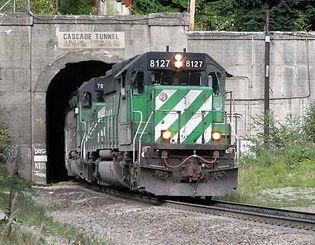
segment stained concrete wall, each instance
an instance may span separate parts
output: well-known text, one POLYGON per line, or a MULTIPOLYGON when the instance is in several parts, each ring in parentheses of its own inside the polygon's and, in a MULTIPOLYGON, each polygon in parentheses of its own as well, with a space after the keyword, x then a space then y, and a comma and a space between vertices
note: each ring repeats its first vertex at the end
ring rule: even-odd
MULTIPOLYGON (((121 60, 129 58, 137 54, 151 50, 164 50, 167 45, 173 50, 181 50, 187 46, 186 32, 188 23, 186 14, 153 14, 146 16, 117 16, 113 17, 103 16, 64 16, 48 17, 38 16, 32 17, 25 14, 1 14, 0 20, 0 120, 6 122, 14 134, 17 145, 10 162, 17 162, 20 175, 39 183, 45 183, 44 170, 42 175, 34 175, 35 169, 34 159, 39 158, 45 162, 46 136, 46 92, 51 81, 60 70, 68 63, 93 60, 108 63, 115 63, 121 60), (61 34, 66 32, 102 32, 106 33, 111 32, 124 33, 123 46, 116 48, 112 47, 106 48, 75 48, 69 49, 62 47, 58 41, 61 34), (170 35, 177 38, 169 39, 170 35)), ((15 165, 8 163, 7 168, 12 169, 15 165)))
MULTIPOLYGON (((11 154, 9 161, 18 163, 19 172, 24 176, 30 178, 31 174, 30 160, 31 152, 31 110, 31 95, 30 91, 31 77, 31 49, 30 45, 31 41, 31 31, 32 19, 22 14, 17 14, 13 15, 4 15, 0 16, 0 120, 7 123, 11 130, 14 134, 16 146, 11 154)), ((12 169, 13 163, 7 166, 12 169)))
MULTIPOLYGON (((186 14, 154 14, 146 16, 63 16, 49 17, 37 16, 33 17, 25 14, 1 14, 0 20, 0 120, 6 122, 14 133, 16 141, 16 146, 11 154, 11 161, 19 164, 18 168, 21 175, 36 182, 45 183, 44 176, 34 175, 36 170, 35 157, 45 160, 46 138, 46 92, 51 81, 66 64, 93 60, 114 63, 146 51, 155 50, 165 50, 165 46, 169 44, 171 52, 186 49, 192 52, 207 52, 234 76, 227 82, 227 90, 232 90, 234 96, 233 109, 242 115, 237 131, 243 135, 251 132, 250 119, 252 115, 259 114, 263 111, 264 79, 265 72, 264 63, 264 33, 193 32, 188 32, 188 19, 186 14), (61 43, 60 38, 63 33, 83 33, 110 32, 124 34, 123 44, 106 48, 90 48, 91 43, 75 48, 68 48, 61 43)), ((315 99, 315 70, 315 33, 273 33, 271 37, 271 60, 270 77, 271 107, 282 120, 287 114, 302 115, 304 111, 305 106, 315 99)), ((7 163, 9 170, 13 166, 7 163)))
MULTIPOLYGON (((265 38, 263 33, 215 32, 192 32, 188 34, 188 50, 192 52, 205 52, 209 54, 221 64, 233 77, 228 80, 226 90, 233 91, 233 111, 241 114, 237 130, 242 136, 250 134, 253 130, 251 123, 252 116, 261 115, 264 109, 265 54, 265 38)), ((287 33, 275 32, 271 34, 270 49, 270 109, 274 111, 279 120, 284 120, 287 115, 303 116, 305 107, 315 100, 315 33, 287 33)))

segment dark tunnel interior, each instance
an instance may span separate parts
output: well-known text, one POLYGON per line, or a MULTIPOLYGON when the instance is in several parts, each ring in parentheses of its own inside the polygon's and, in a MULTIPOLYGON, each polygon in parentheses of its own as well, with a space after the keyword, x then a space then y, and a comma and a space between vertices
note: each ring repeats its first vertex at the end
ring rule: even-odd
POLYGON ((47 183, 59 182, 67 179, 67 173, 65 168, 64 155, 64 134, 65 114, 68 107, 68 101, 71 95, 80 87, 82 83, 94 77, 105 75, 106 71, 110 69, 113 64, 109 64, 99 61, 82 61, 84 62, 72 63, 68 63, 52 80, 48 88, 46 98, 46 124, 47 154, 48 158, 47 165, 47 183))

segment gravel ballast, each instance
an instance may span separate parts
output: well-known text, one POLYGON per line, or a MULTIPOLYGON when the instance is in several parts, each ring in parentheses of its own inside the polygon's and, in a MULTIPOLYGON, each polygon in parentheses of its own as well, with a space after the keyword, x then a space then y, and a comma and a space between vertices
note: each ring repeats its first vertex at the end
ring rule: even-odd
POLYGON ((275 226, 243 221, 230 218, 185 211, 176 209, 146 204, 115 197, 110 195, 87 190, 76 184, 70 183, 64 183, 46 187, 34 187, 35 193, 35 198, 38 202, 46 204, 57 204, 61 205, 61 209, 51 214, 55 220, 73 225, 78 228, 88 233, 92 233, 102 239, 110 239, 113 244, 300 244, 315 244, 315 232, 275 226))

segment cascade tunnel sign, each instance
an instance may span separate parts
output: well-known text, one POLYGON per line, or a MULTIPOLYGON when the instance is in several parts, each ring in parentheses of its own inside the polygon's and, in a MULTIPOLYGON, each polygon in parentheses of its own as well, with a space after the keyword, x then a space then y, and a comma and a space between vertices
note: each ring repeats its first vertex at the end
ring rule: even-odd
POLYGON ((125 32, 57 32, 58 40, 58 44, 59 48, 66 49, 71 49, 94 48, 100 48, 105 49, 103 48, 116 49, 121 49, 125 47, 125 32))

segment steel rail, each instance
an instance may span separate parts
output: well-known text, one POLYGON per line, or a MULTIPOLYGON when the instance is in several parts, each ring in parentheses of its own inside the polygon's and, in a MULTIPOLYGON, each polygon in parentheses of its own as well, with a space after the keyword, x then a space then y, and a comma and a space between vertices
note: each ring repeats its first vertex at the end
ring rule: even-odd
POLYGON ((272 215, 276 215, 280 217, 288 217, 294 219, 300 219, 313 221, 315 224, 315 213, 311 213, 284 209, 275 208, 258 206, 257 205, 241 204, 229 202, 215 201, 214 201, 212 205, 218 207, 227 207, 232 206, 234 210, 235 209, 257 213, 260 213, 272 215))
POLYGON ((165 200, 163 206, 171 207, 196 212, 200 212, 213 215, 229 217, 244 220, 252 221, 261 223, 294 228, 315 231, 315 213, 310 213, 295 211, 282 209, 263 207, 259 206, 234 203, 217 201, 213 201, 208 205, 204 205, 192 203, 183 202, 179 201, 165 200))
POLYGON ((110 195, 115 197, 124 199, 131 200, 138 202, 146 203, 152 205, 161 205, 163 201, 155 197, 151 196, 136 194, 133 192, 128 191, 128 189, 124 190, 111 188, 112 187, 94 185, 86 182, 81 182, 80 188, 84 188, 84 190, 88 192, 95 193, 95 192, 100 194, 102 193, 110 195))

